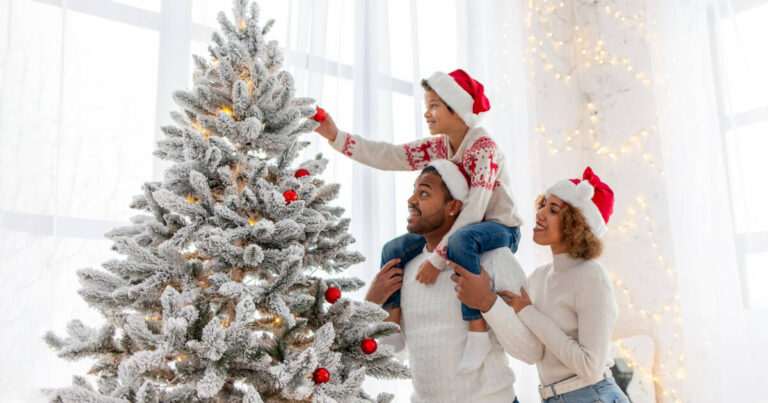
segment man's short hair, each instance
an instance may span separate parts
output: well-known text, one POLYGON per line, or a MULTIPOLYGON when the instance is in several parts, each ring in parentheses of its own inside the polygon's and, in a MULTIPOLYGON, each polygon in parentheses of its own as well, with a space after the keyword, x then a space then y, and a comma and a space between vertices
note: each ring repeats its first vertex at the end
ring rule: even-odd
POLYGON ((447 186, 443 180, 439 172, 435 167, 430 165, 421 170, 421 175, 428 173, 433 173, 441 178, 441 185, 444 192, 444 202, 448 202, 454 200, 454 198, 451 194, 447 186))

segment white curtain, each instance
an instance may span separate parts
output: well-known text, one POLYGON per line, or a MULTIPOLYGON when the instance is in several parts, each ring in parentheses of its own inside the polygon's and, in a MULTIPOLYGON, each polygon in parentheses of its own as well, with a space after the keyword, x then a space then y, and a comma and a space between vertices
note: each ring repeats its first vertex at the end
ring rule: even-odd
MULTIPOLYGON (((145 181, 161 179, 164 164, 151 156, 160 126, 171 123, 167 113, 175 109, 170 92, 191 84, 191 54, 204 54, 219 10, 229 11, 230 2, 203 0, 184 2, 173 0, 0 0, 0 259, 0 267, 5 291, 0 294, 0 342, 4 359, 0 367, 0 399, 4 401, 45 401, 39 388, 67 385, 72 375, 86 373, 90 362, 64 363, 40 339, 47 329, 61 333, 69 320, 76 317, 94 326, 103 320, 78 297, 75 270, 95 266, 114 257, 102 234, 135 214, 127 206, 145 181)), ((298 92, 313 97, 332 114, 340 127, 372 139, 403 142, 425 136, 420 80, 435 71, 465 67, 488 85, 494 110, 500 112, 488 122, 491 132, 499 138, 515 175, 527 179, 524 99, 518 49, 502 40, 501 34, 519 35, 519 17, 515 7, 502 6, 512 14, 496 15, 491 2, 478 9, 467 0, 409 0, 385 1, 327 0, 261 0, 263 19, 276 18, 272 35, 286 50, 286 68, 294 75, 298 92), (504 66, 496 66, 496 54, 506 49, 504 66), (482 43, 474 31, 494 37, 492 42, 482 43), (517 89, 513 95, 504 90, 510 85, 517 89)), ((378 269, 381 244, 405 231, 406 205, 415 174, 380 172, 356 164, 332 150, 320 137, 310 133, 306 158, 320 151, 331 161, 325 178, 343 185, 338 204, 346 208, 357 242, 353 247, 368 259, 349 273, 368 281, 378 269)), ((409 401, 410 381, 368 381, 365 388, 371 393, 394 392, 398 402, 409 401)), ((516 385, 525 401, 534 400, 535 372, 532 367, 519 369, 528 383, 516 385)), ((520 194, 525 209, 530 195, 520 194)), ((518 189, 528 189, 523 178, 518 189)))
POLYGON ((768 312, 759 305, 767 288, 764 274, 768 269, 764 259, 750 279, 741 263, 740 232, 758 232, 768 227, 764 206, 765 180, 747 181, 765 174, 766 129, 768 100, 768 83, 765 79, 764 40, 768 31, 764 27, 768 3, 735 1, 652 1, 647 13, 657 23, 649 27, 660 45, 654 57, 654 68, 663 81, 657 92, 660 112, 671 230, 678 273, 686 354, 688 402, 758 401, 764 398, 759 391, 764 383, 765 363, 768 359, 768 312), (762 155, 757 160, 739 152, 740 142, 762 155), (756 139, 747 137, 755 122, 760 130, 756 139), (740 230, 738 221, 745 218, 751 230, 740 230), (739 125, 743 112, 755 121, 739 125))

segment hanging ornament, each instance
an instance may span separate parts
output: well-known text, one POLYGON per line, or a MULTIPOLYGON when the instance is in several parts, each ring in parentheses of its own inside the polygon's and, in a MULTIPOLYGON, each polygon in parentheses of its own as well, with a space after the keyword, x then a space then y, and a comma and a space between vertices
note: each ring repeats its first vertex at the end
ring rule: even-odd
POLYGON ((334 287, 330 287, 326 290, 325 295, 325 299, 330 303, 335 303, 341 296, 341 292, 338 288, 334 287))
POLYGON ((317 385, 328 382, 330 377, 329 371, 324 368, 319 368, 314 371, 314 372, 312 376, 313 380, 317 385))
POLYGON ((376 351, 377 347, 377 345, 376 341, 372 338, 365 338, 361 343, 361 349, 364 353, 368 355, 371 354, 376 351))
POLYGON ((294 201, 298 200, 298 196, 294 191, 290 190, 284 192, 283 195, 287 204, 289 204, 294 201))
POLYGON ((296 177, 294 178, 299 178, 310 175, 310 173, 307 169, 303 169, 303 168, 296 171, 294 176, 296 177))
POLYGON ((322 122, 326 119, 327 115, 326 111, 318 106, 317 108, 316 106, 316 113, 313 117, 312 119, 318 122, 322 122))

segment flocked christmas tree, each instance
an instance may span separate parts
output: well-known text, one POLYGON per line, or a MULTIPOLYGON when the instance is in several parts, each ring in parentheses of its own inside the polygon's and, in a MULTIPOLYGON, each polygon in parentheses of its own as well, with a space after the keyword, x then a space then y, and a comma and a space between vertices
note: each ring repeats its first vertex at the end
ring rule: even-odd
MULTIPOLYGON (((364 260, 359 253, 346 250, 355 239, 347 232, 350 220, 342 217, 343 209, 329 204, 337 196, 339 185, 324 183, 320 176, 328 162, 319 155, 296 166, 291 165, 307 143, 299 141, 299 136, 316 128, 316 111, 313 99, 296 97, 292 75, 281 69, 283 58, 277 43, 264 38, 274 21, 258 26, 259 8, 245 0, 234 1, 234 21, 219 13, 223 34, 213 33, 210 58, 195 57, 194 89, 173 94, 183 111, 172 115, 177 125, 165 127, 155 155, 171 162, 162 182, 148 182, 130 205, 142 213, 132 218, 132 225, 117 228, 106 234, 123 258, 102 263, 104 269, 80 269, 81 297, 106 317, 106 325, 93 329, 74 319, 67 325, 67 338, 48 333, 44 339, 65 359, 93 358, 95 362, 89 373, 96 378, 95 386, 87 377, 75 376, 71 387, 47 390, 52 401, 100 402, 277 401, 373 401, 360 387, 366 374, 381 378, 407 378, 409 370, 392 358, 391 349, 377 348, 375 338, 396 332, 398 326, 382 321, 387 314, 376 305, 344 299, 340 294, 363 287, 362 280, 341 276, 345 269, 364 260)), ((385 394, 375 400, 388 401, 393 396, 385 394)))

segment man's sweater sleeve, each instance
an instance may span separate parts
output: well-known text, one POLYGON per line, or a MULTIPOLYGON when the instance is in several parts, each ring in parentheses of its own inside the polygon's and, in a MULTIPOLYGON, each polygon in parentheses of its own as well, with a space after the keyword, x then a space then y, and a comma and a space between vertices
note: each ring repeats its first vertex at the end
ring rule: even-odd
POLYGON ((377 169, 395 171, 411 171, 423 169, 434 159, 447 159, 447 150, 444 137, 441 135, 424 138, 401 145, 395 145, 390 143, 368 140, 362 137, 339 131, 334 141, 329 143, 334 149, 360 163, 377 169))
POLYGON ((609 353, 610 337, 618 312, 610 281, 597 265, 589 269, 579 283, 571 285, 576 289, 582 290, 575 299, 573 308, 576 312, 578 319, 578 340, 575 340, 564 333, 554 321, 541 313, 532 305, 526 307, 517 314, 522 321, 564 365, 575 373, 583 380, 590 383, 597 382, 603 374, 609 353))
POLYGON ((444 236, 433 252, 428 256, 428 260, 432 263, 434 267, 441 270, 446 268, 447 244, 450 236, 459 229, 467 225, 481 222, 485 216, 493 191, 497 185, 497 181, 502 155, 495 142, 488 137, 480 137, 468 148, 462 159, 462 164, 470 179, 470 189, 467 198, 464 202, 460 213, 451 228, 444 236))

